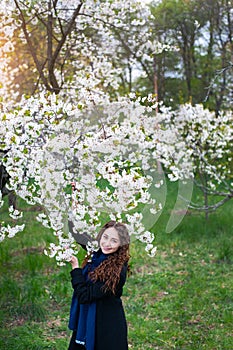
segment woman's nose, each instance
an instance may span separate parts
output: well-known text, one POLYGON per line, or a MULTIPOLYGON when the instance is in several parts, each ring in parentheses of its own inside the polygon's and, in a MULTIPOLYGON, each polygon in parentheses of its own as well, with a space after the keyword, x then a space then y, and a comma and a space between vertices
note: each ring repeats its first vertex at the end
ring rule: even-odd
POLYGON ((111 242, 108 238, 105 243, 106 246, 111 246, 111 242))

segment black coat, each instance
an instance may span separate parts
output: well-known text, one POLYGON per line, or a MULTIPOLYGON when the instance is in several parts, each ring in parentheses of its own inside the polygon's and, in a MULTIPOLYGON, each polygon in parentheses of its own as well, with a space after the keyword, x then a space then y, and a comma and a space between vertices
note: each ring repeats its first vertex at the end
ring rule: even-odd
POLYGON ((114 296, 111 291, 104 292, 102 288, 105 283, 98 281, 94 283, 86 282, 84 277, 80 268, 76 268, 71 271, 72 285, 76 294, 80 304, 90 303, 96 300, 96 317, 95 346, 95 350, 128 350, 127 337, 127 326, 123 307, 121 299, 124 284, 125 284, 127 272, 127 266, 124 265, 120 276, 120 280, 116 290, 116 294, 114 296))

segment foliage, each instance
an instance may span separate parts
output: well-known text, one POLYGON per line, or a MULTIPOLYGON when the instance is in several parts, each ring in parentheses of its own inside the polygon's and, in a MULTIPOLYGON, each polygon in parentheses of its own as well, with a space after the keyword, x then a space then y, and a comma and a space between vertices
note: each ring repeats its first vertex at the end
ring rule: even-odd
POLYGON ((156 56, 155 69, 149 67, 146 76, 140 75, 134 89, 141 89, 143 85, 145 93, 153 91, 153 77, 156 70, 156 77, 157 75, 159 100, 165 101, 166 105, 176 107, 180 104, 187 102, 191 102, 194 104, 201 103, 218 114, 221 109, 230 109, 232 98, 232 15, 229 1, 205 1, 195 0, 193 1, 175 0, 152 2, 151 6, 152 17, 150 21, 151 30, 155 38, 179 49, 175 51, 170 50, 156 56))

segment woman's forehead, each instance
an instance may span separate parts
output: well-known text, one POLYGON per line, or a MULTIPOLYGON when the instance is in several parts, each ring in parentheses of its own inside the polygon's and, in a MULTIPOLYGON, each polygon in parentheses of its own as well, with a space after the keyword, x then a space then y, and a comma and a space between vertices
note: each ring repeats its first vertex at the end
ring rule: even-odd
POLYGON ((106 229, 103 233, 105 233, 109 235, 110 236, 112 237, 110 238, 115 238, 119 239, 119 235, 117 231, 114 227, 110 227, 106 229))

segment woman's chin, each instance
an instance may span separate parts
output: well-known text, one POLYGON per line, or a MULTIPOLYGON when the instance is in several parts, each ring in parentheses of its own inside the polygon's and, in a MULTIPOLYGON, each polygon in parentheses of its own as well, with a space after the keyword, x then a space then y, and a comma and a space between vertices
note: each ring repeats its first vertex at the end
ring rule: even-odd
POLYGON ((105 254, 111 254, 113 251, 113 249, 101 248, 102 252, 105 254))

